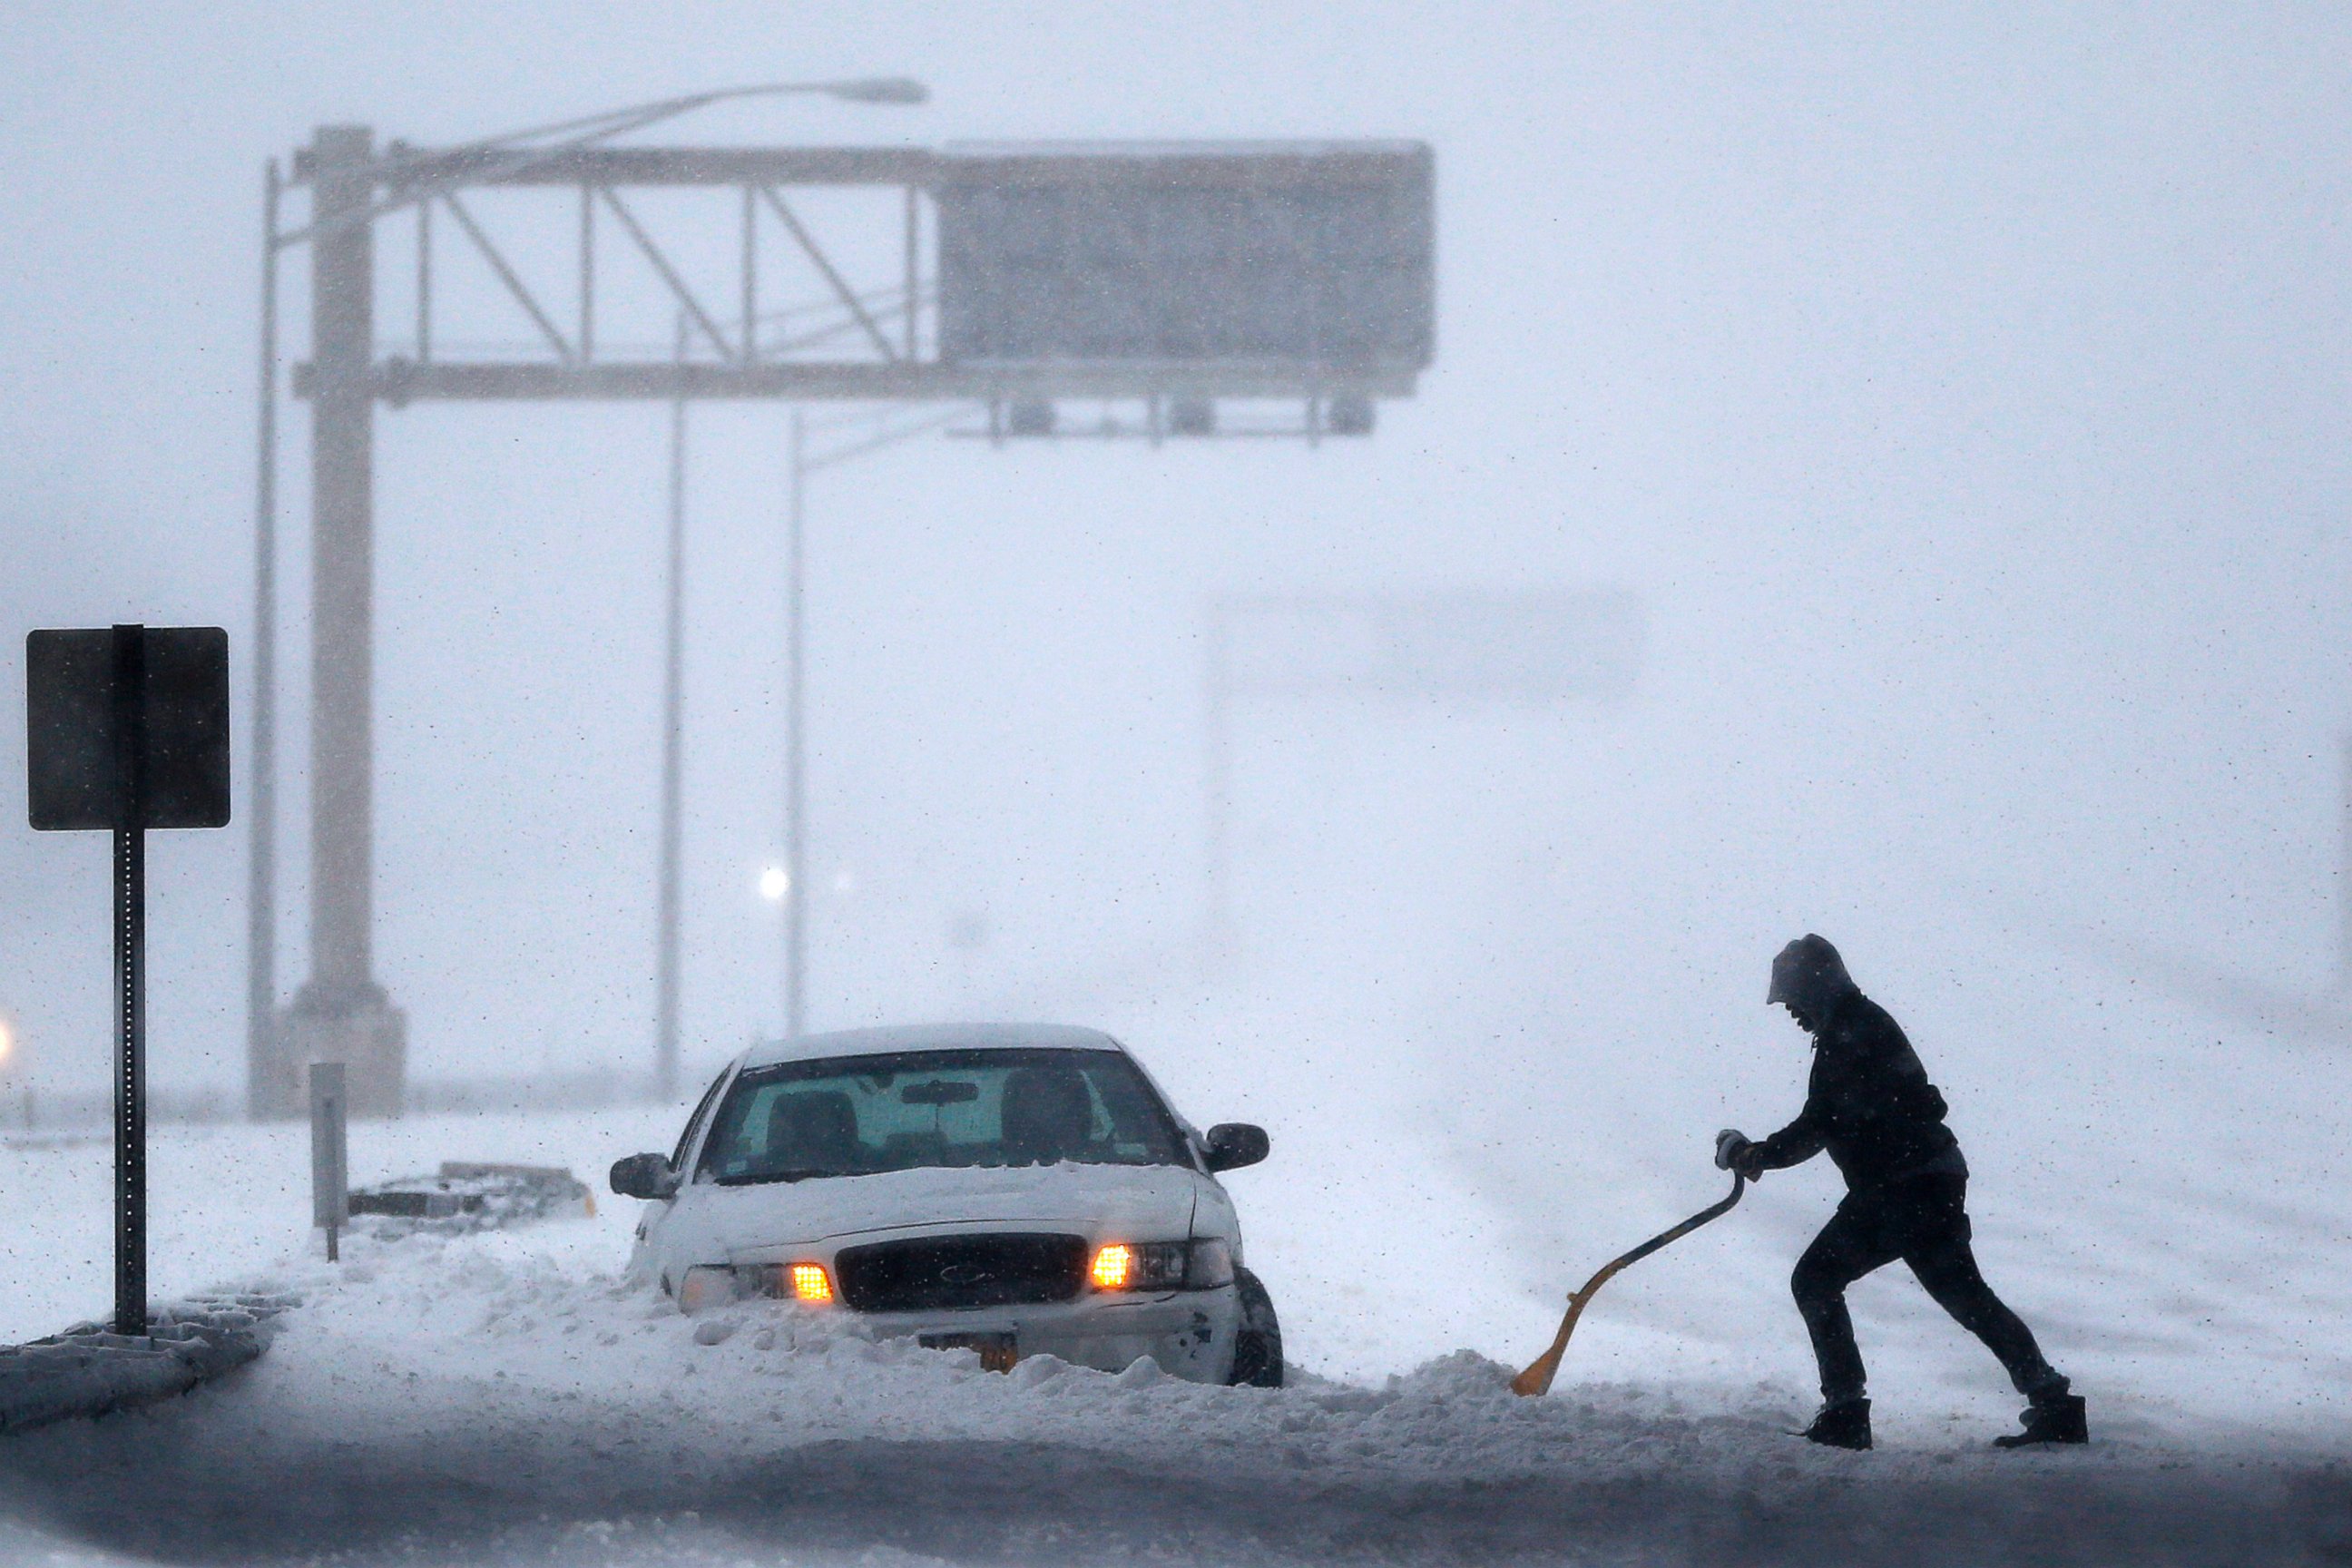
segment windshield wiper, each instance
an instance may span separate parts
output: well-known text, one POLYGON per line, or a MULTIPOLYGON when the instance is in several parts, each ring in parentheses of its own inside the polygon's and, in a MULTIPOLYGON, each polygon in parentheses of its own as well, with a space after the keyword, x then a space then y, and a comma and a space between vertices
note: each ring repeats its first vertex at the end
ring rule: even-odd
POLYGON ((760 1184, 772 1183, 793 1183, 807 1179, 845 1173, 814 1168, 804 1168, 718 1176, 717 1184, 730 1185, 760 1184))

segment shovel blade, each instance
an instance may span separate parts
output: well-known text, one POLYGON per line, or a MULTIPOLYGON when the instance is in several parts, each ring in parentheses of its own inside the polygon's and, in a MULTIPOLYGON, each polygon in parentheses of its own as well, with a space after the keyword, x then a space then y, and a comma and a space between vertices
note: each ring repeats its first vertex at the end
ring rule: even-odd
POLYGON ((1547 1393, 1556 1375, 1562 1355, 1558 1352, 1549 1352, 1512 1379, 1509 1386, 1514 1394, 1523 1397, 1539 1396, 1547 1393))

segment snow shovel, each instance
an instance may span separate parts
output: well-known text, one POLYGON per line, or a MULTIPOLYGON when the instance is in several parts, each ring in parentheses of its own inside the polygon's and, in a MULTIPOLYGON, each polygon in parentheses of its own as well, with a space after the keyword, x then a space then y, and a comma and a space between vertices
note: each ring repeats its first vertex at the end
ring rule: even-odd
POLYGON ((1510 1386, 1515 1394, 1524 1396, 1543 1395, 1550 1387, 1570 1339, 1585 1306, 1602 1285, 1619 1271, 1727 1213, 1738 1202, 1746 1184, 1745 1178, 1735 1172, 1733 1187, 1726 1198, 1609 1262, 1568 1299, 1566 1312, 1554 1341, 1544 1353, 1512 1380, 1510 1386))

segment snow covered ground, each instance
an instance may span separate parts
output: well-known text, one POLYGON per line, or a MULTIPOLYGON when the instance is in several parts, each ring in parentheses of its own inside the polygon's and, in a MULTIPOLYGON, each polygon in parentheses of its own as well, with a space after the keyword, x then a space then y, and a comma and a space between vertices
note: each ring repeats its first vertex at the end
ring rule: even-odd
MULTIPOLYGON (((308 1233, 304 1135, 296 1128, 170 1130, 154 1147, 157 1295, 226 1284, 299 1289, 307 1300, 257 1368, 167 1408, 25 1436, 0 1448, 0 1553, 25 1562, 583 1563, 1575 1562, 2326 1562, 2352 1548, 2352 1475, 2341 1463, 2352 1391, 2352 1284, 2332 1141, 2298 1135, 2243 1160, 2248 1127, 2282 1127, 2342 1100, 2352 1067, 2273 1051, 2261 1074, 2219 1069, 2241 1057, 2144 1055, 2099 1110, 2147 1137, 2052 1139, 2032 1117, 1972 1139, 1985 1264, 2090 1397, 2098 1443, 2085 1453, 1990 1453, 2016 1405, 1987 1356, 1934 1312, 1898 1268, 1855 1291, 1883 1445, 1864 1457, 1816 1451, 1780 1434, 1810 1408, 1810 1367, 1782 1281, 1832 1196, 1826 1172, 1769 1178, 1738 1212, 1612 1283, 1588 1317, 1550 1399, 1515 1400, 1502 1383, 1547 1340, 1562 1291, 1606 1257, 1718 1195, 1706 1136, 1736 1109, 1759 1131, 1793 1106, 1802 1046, 1707 1075, 1600 1068, 1558 1081, 1533 1070, 1533 1043, 1490 1038, 1475 1057, 1482 1093, 1445 1100, 1437 1041, 1416 1073, 1360 1069, 1412 1058, 1413 1038, 1378 1009, 1300 1019, 1161 1007, 1125 1029, 1196 1121, 1257 1117, 1274 1128, 1274 1159, 1230 1178, 1301 1375, 1283 1392, 1192 1388, 1140 1367, 1116 1377, 1036 1360, 998 1377, 966 1355, 877 1342, 781 1305, 741 1309, 720 1341, 617 1280, 635 1205, 609 1199, 595 1217, 476 1237, 358 1241, 331 1268, 308 1233)), ((105 1301, 103 1142, 23 1141, 4 1150, 8 1336, 52 1331, 105 1301)), ((360 1183, 468 1157, 562 1163, 594 1180, 615 1156, 670 1142, 681 1110, 419 1118, 353 1129, 352 1173, 360 1183)), ((2000 1092, 2000 1063, 1953 1050, 1938 1067, 1962 1117, 2000 1092)))

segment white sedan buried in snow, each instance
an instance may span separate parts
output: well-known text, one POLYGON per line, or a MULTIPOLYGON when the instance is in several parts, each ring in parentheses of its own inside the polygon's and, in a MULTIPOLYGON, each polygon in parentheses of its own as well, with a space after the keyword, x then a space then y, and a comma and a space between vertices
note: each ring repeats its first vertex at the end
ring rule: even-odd
POLYGON ((1166 1373, 1200 1382, 1279 1385, 1283 1365, 1278 1325, 1265 1291, 1244 1268, 1235 1209, 1214 1173, 1265 1159, 1268 1142, 1260 1128, 1233 1123, 1195 1133, 1117 1040, 1094 1030, 1061 1026, 975 1025, 851 1030, 755 1047, 720 1074, 694 1112, 673 1154, 635 1154, 614 1165, 613 1190, 648 1202, 631 1263, 633 1276, 654 1279, 688 1313, 751 1296, 783 1297, 814 1310, 857 1312, 878 1331, 978 1351, 991 1367, 1037 1352, 1113 1372, 1148 1355, 1166 1373))

